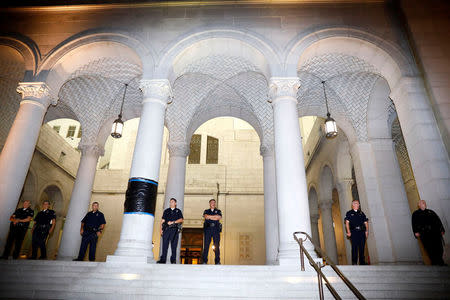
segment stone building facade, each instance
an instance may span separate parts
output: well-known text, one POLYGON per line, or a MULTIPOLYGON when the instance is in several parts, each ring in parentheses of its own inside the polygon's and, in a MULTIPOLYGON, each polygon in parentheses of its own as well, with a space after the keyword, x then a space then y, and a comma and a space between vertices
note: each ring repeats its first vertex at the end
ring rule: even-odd
MULTIPOLYGON (((158 195, 156 187, 165 191, 164 204, 169 194, 188 201, 190 195, 186 191, 186 161, 194 132, 205 122, 216 117, 231 116, 247 121, 258 134, 263 167, 264 199, 264 229, 266 244, 266 262, 284 264, 298 263, 298 246, 292 238, 293 230, 312 232, 313 200, 320 206, 325 248, 331 252, 334 244, 345 244, 333 234, 333 194, 338 193, 341 215, 351 198, 352 184, 356 181, 359 198, 371 221, 368 249, 372 263, 416 262, 421 260, 418 244, 411 235, 410 222, 411 209, 404 183, 406 178, 399 165, 396 149, 406 149, 418 194, 440 215, 446 228, 450 217, 448 138, 448 53, 449 41, 441 38, 440 31, 448 27, 448 4, 436 0, 426 6, 420 1, 315 1, 245 2, 209 1, 203 4, 179 2, 27 7, 2 8, 0 30, 4 33, 0 38, 2 109, 0 172, 7 175, 0 178, 0 246, 7 231, 7 215, 16 205, 23 187, 42 123, 61 118, 78 119, 82 128, 80 161, 69 203, 58 258, 74 256, 80 218, 86 211, 95 186, 94 179, 99 158, 105 155, 104 147, 112 124, 120 109, 123 88, 128 84, 123 113, 124 120, 140 118, 127 189, 132 196, 128 196, 116 251, 106 259, 113 262, 152 262, 155 212, 158 195), (323 156, 318 168, 313 157, 315 145, 304 155, 298 116, 327 117, 322 88, 327 90, 329 109, 342 133, 334 143, 333 156, 323 156), (164 186, 160 178, 164 125, 169 133, 167 143, 169 151, 168 176, 164 186), (145 209, 137 208, 136 181, 146 187, 145 209), (396 142, 392 123, 400 123, 404 144, 403 148, 396 142)), ((183 200, 178 205, 189 207, 183 200)))

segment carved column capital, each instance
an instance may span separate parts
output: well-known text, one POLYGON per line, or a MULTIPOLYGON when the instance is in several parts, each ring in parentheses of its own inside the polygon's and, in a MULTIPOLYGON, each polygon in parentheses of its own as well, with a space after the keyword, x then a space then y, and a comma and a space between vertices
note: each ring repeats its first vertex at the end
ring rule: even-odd
POLYGON ((274 154, 274 147, 271 143, 270 145, 261 145, 260 148, 260 155, 264 157, 268 157, 272 156, 273 158, 274 154))
POLYGON ((182 142, 171 142, 169 143, 168 144, 168 148, 170 157, 186 157, 189 155, 190 151, 190 145, 182 142))
POLYGON ((81 155, 84 156, 92 155, 97 157, 105 155, 104 154, 104 147, 97 144, 81 144, 83 145, 79 145, 78 148, 81 152, 81 155))
POLYGON ((140 88, 143 93, 144 98, 143 102, 150 101, 160 101, 163 105, 167 105, 171 100, 173 98, 173 94, 172 89, 170 83, 167 79, 142 79, 140 82, 140 88))
POLYGON ((317 224, 318 223, 319 215, 320 214, 311 214, 310 217, 311 223, 317 224))
POLYGON ((337 185, 338 192, 341 193, 344 191, 351 189, 352 185, 354 184, 354 180, 351 178, 346 178, 342 179, 338 179, 336 186, 337 185))
POLYGON ((42 82, 20 82, 16 90, 22 97, 22 102, 26 103, 27 102, 35 102, 35 104, 39 104, 46 109, 51 104, 56 105, 57 101, 51 99, 50 94, 50 90, 46 83, 42 82))
POLYGON ((300 86, 300 81, 298 77, 273 77, 270 79, 269 92, 269 102, 274 103, 275 100, 279 98, 288 98, 297 101, 297 92, 300 86))

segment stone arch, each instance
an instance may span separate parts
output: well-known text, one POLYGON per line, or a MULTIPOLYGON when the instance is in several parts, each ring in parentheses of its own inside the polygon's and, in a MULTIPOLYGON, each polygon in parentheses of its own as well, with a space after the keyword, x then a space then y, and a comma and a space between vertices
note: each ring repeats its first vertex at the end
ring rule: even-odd
POLYGON ((23 45, 15 40, 6 40, 0 36, 0 94, 2 95, 0 98, 0 120, 2 120, 2 125, 0 128, 0 152, 3 147, 20 105, 20 96, 16 90, 18 83, 24 79, 27 67, 27 63, 30 64, 26 59, 22 53, 22 52, 16 48, 23 45), (18 45, 13 45, 16 41, 18 45))
POLYGON ((325 161, 320 169, 319 182, 319 193, 320 197, 319 198, 319 202, 322 200, 331 200, 332 198, 332 193, 334 186, 334 178, 332 170, 329 163, 326 162, 325 161))
POLYGON ((390 91, 387 81, 383 78, 380 77, 375 84, 371 94, 368 106, 367 119, 367 135, 369 139, 378 138, 391 138, 392 115, 396 115, 395 105, 389 97, 390 91))
POLYGON ((36 46, 35 42, 27 37, 20 35, 2 35, 0 38, 0 45, 8 46, 16 50, 22 56, 24 64, 25 72, 23 78, 19 79, 25 81, 30 81, 37 72, 38 65, 41 59, 41 55, 37 45, 36 46))
MULTIPOLYGON (((75 77, 74 75, 90 75, 95 74, 98 69, 86 67, 92 62, 98 62, 104 60, 115 60, 124 61, 139 66, 142 75, 143 70, 153 68, 148 66, 153 63, 153 56, 149 50, 145 49, 139 41, 123 33, 85 32, 71 37, 66 40, 54 48, 39 67, 38 72, 37 80, 46 82, 50 89, 50 93, 54 98, 58 98, 59 91, 65 82, 75 77)), ((110 73, 106 72, 103 76, 108 77, 118 76, 114 72, 110 73)))
POLYGON ((207 28, 200 29, 182 36, 167 47, 156 68, 155 75, 161 78, 168 78, 172 84, 180 74, 179 70, 183 68, 187 62, 191 60, 196 56, 200 58, 204 57, 212 53, 230 54, 239 56, 247 59, 260 69, 267 79, 273 76, 281 76, 280 63, 279 51, 275 45, 264 38, 252 32, 247 32, 234 29, 211 29, 207 28))
POLYGON ((388 82, 391 88, 395 87, 402 76, 413 76, 419 74, 411 56, 407 54, 396 45, 376 35, 357 28, 340 27, 312 30, 293 39, 289 46, 289 50, 286 56, 285 65, 286 73, 291 76, 296 75, 298 67, 301 63, 310 58, 321 54, 333 52, 341 53, 361 58, 369 64, 373 65, 388 82))
POLYGON ((308 190, 308 197, 309 203, 310 215, 317 215, 319 214, 318 201, 318 197, 316 184, 310 184, 310 186, 308 190))

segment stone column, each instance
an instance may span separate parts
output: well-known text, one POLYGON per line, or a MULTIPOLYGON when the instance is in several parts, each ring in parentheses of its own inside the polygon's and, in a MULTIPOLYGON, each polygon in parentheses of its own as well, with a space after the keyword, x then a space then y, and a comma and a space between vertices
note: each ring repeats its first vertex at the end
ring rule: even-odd
MULTIPOLYGON (((170 207, 170 198, 174 198, 177 199, 177 207, 184 213, 184 198, 185 184, 186 164, 186 160, 190 150, 190 144, 170 142, 168 143, 169 155, 169 165, 165 193, 164 210, 170 207)), ((180 263, 181 243, 181 232, 179 235, 176 260, 178 265, 180 263)), ((170 244, 169 247, 166 263, 169 264, 172 251, 170 244)), ((162 248, 162 242, 161 244, 161 250, 162 248)))
MULTIPOLYGON (((279 236, 280 245, 278 255, 279 264, 286 265, 297 265, 300 263, 299 256, 299 247, 293 236, 293 232, 300 231, 311 233, 306 178, 298 117, 297 102, 297 91, 299 87, 299 78, 271 78, 270 89, 270 97, 273 109, 274 117, 275 161, 278 208, 279 236)), ((309 250, 313 255, 313 247, 311 243, 304 244, 309 250)))
POLYGON ((369 219, 369 237, 367 243, 371 263, 394 263, 395 259, 393 251, 391 235, 387 221, 386 212, 387 208, 383 202, 377 174, 377 168, 371 144, 366 142, 356 142, 351 145, 350 150, 354 166, 362 210, 369 219))
POLYGON ((344 219, 346 215, 347 211, 348 211, 352 208, 351 204, 353 200, 352 193, 352 186, 355 181, 351 178, 346 178, 342 179, 337 179, 337 188, 339 196, 340 208, 341 216, 343 224, 343 229, 345 244, 347 261, 350 265, 351 259, 351 243, 350 239, 346 235, 346 228, 344 219))
POLYGON ((440 217, 446 230, 445 239, 447 247, 450 243, 450 173, 449 158, 443 142, 421 77, 403 77, 399 81, 396 87, 392 89, 391 97, 395 104, 411 163, 419 193, 421 198, 427 201, 428 207, 436 212, 440 217))
POLYGON ((114 255, 106 257, 108 262, 130 262, 149 263, 154 262, 152 247, 154 216, 157 194, 164 126, 165 113, 168 101, 172 94, 169 81, 165 79, 159 80, 141 80, 141 89, 144 96, 140 121, 136 141, 124 207, 124 214, 120 239, 114 255))
POLYGON ((319 214, 312 214, 310 215, 311 231, 311 236, 313 240, 314 243, 318 246, 320 246, 320 242, 319 231, 318 226, 319 214))
POLYGON ((408 202, 407 196, 405 190, 399 165, 396 155, 394 145, 392 139, 385 139, 371 139, 370 142, 374 152, 380 189, 386 211, 387 220, 390 230, 393 250, 396 262, 402 262, 415 263, 421 261, 421 256, 418 244, 411 231, 411 213, 408 202))
POLYGON ((262 145, 260 148, 260 153, 263 158, 264 180, 264 206, 265 228, 266 259, 266 264, 271 265, 275 264, 277 260, 279 241, 278 222, 277 203, 275 169, 274 150, 273 145, 262 145))
POLYGON ((333 224, 332 209, 332 203, 331 199, 322 199, 318 202, 321 210, 322 222, 323 233, 325 246, 325 250, 329 258, 336 264, 338 264, 338 259, 336 241, 335 233, 333 224))
MULTIPOLYGON (((99 156, 104 154, 104 147, 94 144, 92 145, 81 145, 78 147, 81 151, 80 161, 75 181, 72 192, 62 236, 57 258, 60 260, 70 260, 77 257, 78 255, 81 239, 80 231, 81 221, 88 211, 91 198, 95 175, 99 156)), ((99 209, 101 212, 101 207, 99 209)))
MULTIPOLYGON (((0 249, 4 249, 9 228, 9 218, 16 208, 23 186, 35 148, 44 116, 51 101, 49 93, 49 89, 45 83, 41 82, 25 82, 18 85, 17 92, 21 94, 22 98, 19 109, 11 128, 0 156, 0 249)), ((51 103, 56 105, 56 102, 51 103)))

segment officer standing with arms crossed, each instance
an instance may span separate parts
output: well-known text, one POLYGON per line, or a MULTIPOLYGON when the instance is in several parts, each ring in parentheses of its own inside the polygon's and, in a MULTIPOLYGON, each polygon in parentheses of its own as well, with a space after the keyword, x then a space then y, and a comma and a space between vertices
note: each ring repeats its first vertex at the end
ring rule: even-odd
POLYGON ((352 209, 346 213, 345 222, 346 227, 347 235, 351 240, 352 248, 352 265, 356 265, 358 261, 358 253, 359 255, 359 265, 365 265, 364 251, 365 249, 365 243, 368 236, 368 219, 365 215, 360 209, 360 204, 358 200, 353 200, 352 205, 352 209))
POLYGON ((88 246, 89 244, 89 261, 95 261, 96 246, 98 239, 102 232, 106 223, 103 213, 98 210, 99 206, 98 202, 92 202, 92 211, 87 213, 81 222, 81 226, 80 233, 82 237, 78 258, 74 259, 74 261, 83 261, 88 246))
POLYGON ((56 215, 54 210, 49 209, 50 204, 49 201, 44 201, 42 205, 43 210, 38 213, 35 218, 35 222, 32 231, 32 255, 30 259, 37 259, 37 251, 39 247, 41 251, 40 259, 47 259, 46 250, 46 240, 48 235, 52 233, 55 227, 56 221, 56 215))
POLYGON ((178 245, 179 228, 178 226, 183 223, 183 217, 182 213, 180 209, 176 208, 176 204, 177 200, 174 198, 170 198, 170 207, 164 210, 162 218, 160 225, 160 232, 163 240, 162 253, 158 262, 162 264, 166 263, 166 261, 169 243, 170 241, 171 247, 171 257, 170 260, 172 265, 176 263, 177 244, 178 245))
POLYGON ((207 264, 208 258, 209 247, 211 242, 211 237, 214 243, 215 261, 215 265, 220 265, 220 238, 221 226, 220 221, 222 217, 221 211, 215 207, 216 203, 215 199, 211 199, 209 202, 210 208, 205 210, 203 214, 204 220, 204 246, 202 258, 203 264, 207 264))
POLYGON ((30 201, 26 199, 23 203, 23 207, 16 209, 14 213, 10 216, 10 229, 5 247, 4 252, 1 258, 4 259, 8 259, 10 252, 14 242, 15 242, 14 250, 13 255, 13 259, 17 259, 19 256, 23 240, 28 229, 29 223, 34 215, 34 211, 30 207, 30 201))

